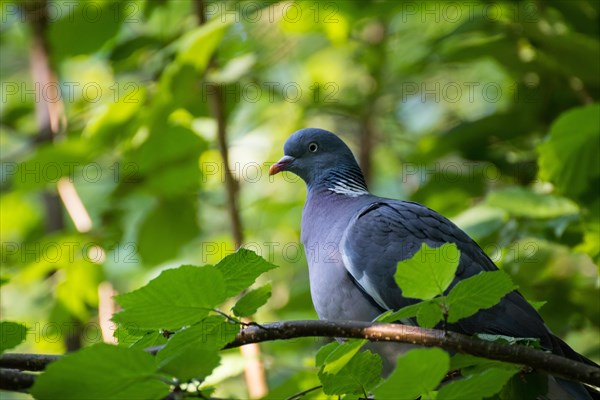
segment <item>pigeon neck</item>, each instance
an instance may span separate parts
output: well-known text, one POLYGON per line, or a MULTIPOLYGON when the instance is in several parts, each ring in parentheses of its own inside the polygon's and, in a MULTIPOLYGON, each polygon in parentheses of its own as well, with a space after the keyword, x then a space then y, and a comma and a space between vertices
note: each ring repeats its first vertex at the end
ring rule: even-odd
POLYGON ((309 185, 309 190, 318 188, 321 191, 352 197, 356 197, 369 194, 368 189, 360 168, 356 165, 353 166, 339 167, 324 172, 314 185, 309 185))

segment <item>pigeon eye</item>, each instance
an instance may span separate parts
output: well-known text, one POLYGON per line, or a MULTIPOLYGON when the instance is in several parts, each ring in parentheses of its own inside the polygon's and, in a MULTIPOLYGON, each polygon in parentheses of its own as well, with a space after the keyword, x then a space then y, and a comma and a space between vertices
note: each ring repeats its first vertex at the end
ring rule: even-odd
POLYGON ((311 142, 308 146, 308 150, 313 153, 317 151, 318 147, 317 143, 313 142, 311 142))

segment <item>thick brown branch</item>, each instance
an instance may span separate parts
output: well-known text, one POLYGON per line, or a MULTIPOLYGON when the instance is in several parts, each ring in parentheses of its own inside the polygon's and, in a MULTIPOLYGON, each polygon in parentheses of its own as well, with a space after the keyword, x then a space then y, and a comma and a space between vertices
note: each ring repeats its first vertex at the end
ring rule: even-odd
POLYGON ((0 390, 14 391, 19 392, 26 392, 33 385, 34 381, 36 375, 19 371, 14 369, 10 369, 0 368, 0 390))
MULTIPOLYGON (((457 333, 396 324, 387 324, 353 321, 323 321, 306 320, 302 321, 287 321, 246 327, 240 331, 235 340, 228 344, 225 348, 236 348, 247 344, 304 337, 322 337, 359 338, 374 341, 383 341, 409 343, 427 346, 439 347, 449 351, 474 355, 490 359, 524 365, 571 380, 589 384, 595 386, 600 386, 600 368, 585 364, 543 351, 520 345, 511 345, 481 340, 457 333)), ((0 360, 0 367, 39 370, 52 361, 56 360, 58 356, 49 356, 26 354, 4 354, 0 360)), ((153 354, 157 353, 163 346, 145 349, 153 354)))
POLYGON ((48 364, 61 358, 61 355, 32 354, 16 353, 4 353, 0 359, 0 367, 4 368, 17 369, 27 371, 41 371, 45 369, 48 364))
POLYGON ((304 337, 316 337, 320 336, 333 337, 360 338, 372 341, 385 341, 409 343, 430 346, 440 347, 446 350, 483 357, 490 359, 520 364, 574 381, 578 381, 600 387, 600 368, 598 368, 543 351, 523 346, 516 346, 482 340, 456 333, 396 324, 386 324, 352 321, 285 321, 258 326, 251 326, 244 329, 238 335, 226 348, 231 348, 250 343, 304 337))

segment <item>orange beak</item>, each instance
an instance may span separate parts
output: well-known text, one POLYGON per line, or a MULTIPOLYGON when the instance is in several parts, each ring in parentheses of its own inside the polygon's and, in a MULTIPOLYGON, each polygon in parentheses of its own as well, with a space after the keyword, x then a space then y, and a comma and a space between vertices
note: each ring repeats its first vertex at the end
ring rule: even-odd
POLYGON ((288 156, 287 155, 282 157, 279 161, 272 165, 269 170, 269 174, 270 176, 286 170, 290 163, 292 163, 295 159, 294 157, 288 156))

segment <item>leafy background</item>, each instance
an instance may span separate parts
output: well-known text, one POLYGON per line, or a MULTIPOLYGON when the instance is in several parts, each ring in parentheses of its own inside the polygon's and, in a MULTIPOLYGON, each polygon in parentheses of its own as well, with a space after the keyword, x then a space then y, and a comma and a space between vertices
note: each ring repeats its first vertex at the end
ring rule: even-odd
MULTIPOLYGON (((380 195, 418 201, 449 217, 476 239, 530 301, 547 301, 540 311, 550 328, 586 356, 600 361, 600 306, 598 264, 600 257, 600 105, 599 3, 595 1, 484 2, 480 3, 410 2, 206 2, 208 22, 199 27, 196 2, 168 0, 81 3, 53 2, 46 38, 60 87, 65 119, 53 143, 41 140, 35 111, 42 99, 34 94, 30 66, 33 35, 17 2, 2 2, 0 30, 2 91, 0 137, 2 162, 0 232, 2 243, 2 319, 27 325, 27 338, 17 351, 59 353, 102 341, 98 321, 99 289, 108 283, 121 294, 141 286, 164 270, 184 264, 214 264, 234 251, 223 164, 218 143, 217 120, 210 102, 217 91, 222 98, 228 138, 229 166, 238 183, 244 245, 279 267, 259 277, 258 286, 271 282, 272 297, 252 319, 259 321, 317 318, 311 306, 305 259, 298 238, 305 189, 294 175, 267 177, 268 166, 282 155, 282 145, 291 132, 310 125, 336 131, 351 145, 366 171, 371 190, 380 195), (81 229, 62 205, 52 208, 60 176, 70 179, 91 219, 91 229, 81 229)), ((261 345, 272 397, 277 398, 318 384, 313 357, 322 340, 301 339, 261 345)), ((242 373, 245 361, 238 351, 225 352, 217 395, 246 397, 242 373)), ((18 329, 3 323, 3 332, 18 329)), ((50 99, 51 87, 41 93, 50 99)))

